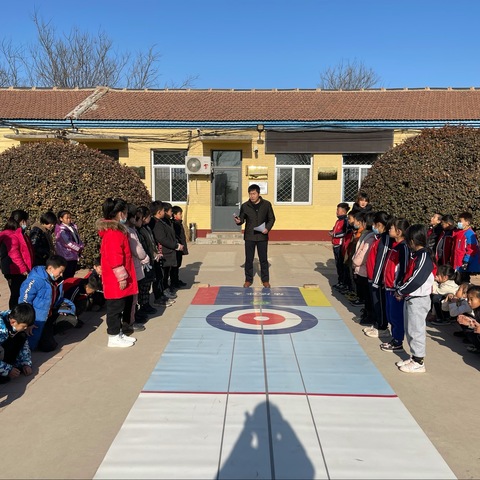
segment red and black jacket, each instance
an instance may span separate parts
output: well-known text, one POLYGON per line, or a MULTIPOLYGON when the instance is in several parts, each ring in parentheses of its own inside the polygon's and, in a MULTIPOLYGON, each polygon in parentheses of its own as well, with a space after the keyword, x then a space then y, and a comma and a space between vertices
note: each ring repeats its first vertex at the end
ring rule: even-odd
POLYGON ((332 246, 340 246, 344 243, 344 239, 347 229, 347 215, 342 215, 337 217, 337 220, 332 230, 332 246))

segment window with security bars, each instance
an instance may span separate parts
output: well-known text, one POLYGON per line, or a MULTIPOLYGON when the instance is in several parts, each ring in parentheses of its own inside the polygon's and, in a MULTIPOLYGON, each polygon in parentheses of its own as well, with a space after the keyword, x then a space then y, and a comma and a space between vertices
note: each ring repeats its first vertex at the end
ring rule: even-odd
POLYGON ((306 154, 276 154, 276 192, 275 199, 276 203, 303 204, 311 204, 311 178, 312 160, 310 155, 306 154))
POLYGON ((152 191, 154 199, 164 201, 171 203, 181 203, 186 202, 188 190, 188 176, 185 171, 185 157, 188 151, 184 150, 165 151, 167 150, 156 150, 152 152, 153 174, 153 186, 152 191))
POLYGON ((361 188, 361 185, 368 172, 368 171, 378 158, 378 154, 349 154, 343 156, 342 179, 343 177, 342 188, 342 202, 355 202, 358 192, 361 188))

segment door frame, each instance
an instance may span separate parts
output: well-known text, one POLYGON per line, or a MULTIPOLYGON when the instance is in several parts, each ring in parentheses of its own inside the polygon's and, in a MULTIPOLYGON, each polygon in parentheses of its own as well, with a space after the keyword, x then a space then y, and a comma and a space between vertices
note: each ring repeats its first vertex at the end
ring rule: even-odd
POLYGON ((239 200, 238 212, 242 203, 242 182, 243 160, 243 151, 240 147, 240 149, 212 149, 210 154, 212 162, 212 170, 211 193, 211 231, 214 232, 228 231, 229 232, 241 232, 241 226, 235 225, 232 215, 232 228, 227 230, 225 229, 219 229, 215 227, 215 169, 217 168, 214 163, 214 152, 239 152, 240 156, 240 165, 237 167, 217 167, 226 170, 237 170, 239 173, 239 195, 238 202, 239 200))

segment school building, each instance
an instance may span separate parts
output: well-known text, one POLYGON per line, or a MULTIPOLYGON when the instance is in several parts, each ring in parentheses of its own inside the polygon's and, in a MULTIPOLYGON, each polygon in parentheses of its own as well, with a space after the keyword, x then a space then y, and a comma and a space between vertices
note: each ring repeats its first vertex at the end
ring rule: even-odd
POLYGON ((212 232, 239 232, 232 215, 248 197, 248 184, 259 183, 262 196, 273 204, 277 220, 270 236, 272 240, 326 240, 334 222, 336 205, 342 201, 353 202, 364 177, 381 154, 422 129, 450 125, 480 126, 480 89, 380 89, 352 91, 293 90, 128 90, 101 87, 93 89, 28 89, 8 88, 0 89, 0 151, 27 142, 50 141, 58 139, 81 143, 110 155, 136 170, 151 192, 153 198, 183 206, 187 223, 196 223, 198 238, 212 232))

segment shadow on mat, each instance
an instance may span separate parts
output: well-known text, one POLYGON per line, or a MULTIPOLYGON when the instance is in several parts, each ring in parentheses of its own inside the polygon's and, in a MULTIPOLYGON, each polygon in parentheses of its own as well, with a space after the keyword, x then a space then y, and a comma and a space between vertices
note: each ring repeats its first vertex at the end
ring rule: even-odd
POLYGON ((243 429, 228 458, 223 462, 216 479, 231 478, 251 479, 260 478, 275 478, 281 473, 282 478, 309 480, 315 478, 315 469, 299 439, 290 425, 282 416, 279 409, 272 403, 261 402, 255 409, 253 414, 245 413, 245 421, 243 429))

